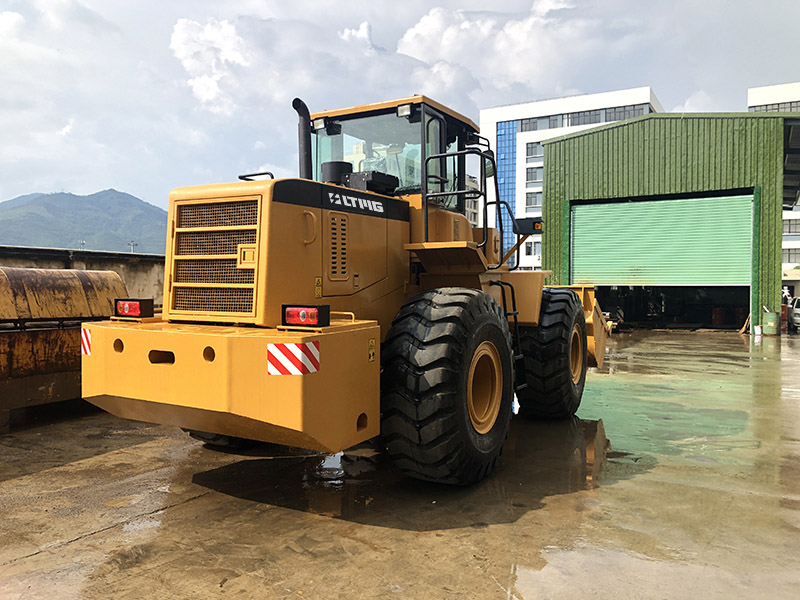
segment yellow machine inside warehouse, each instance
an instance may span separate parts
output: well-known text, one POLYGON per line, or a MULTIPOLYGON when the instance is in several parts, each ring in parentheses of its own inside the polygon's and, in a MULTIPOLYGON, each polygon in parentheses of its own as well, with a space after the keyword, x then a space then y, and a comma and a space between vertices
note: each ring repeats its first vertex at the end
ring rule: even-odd
POLYGON ((494 157, 474 122, 423 96, 310 114, 302 100, 292 103, 299 116, 300 177, 295 179, 246 179, 235 183, 177 188, 170 195, 163 313, 151 315, 147 301, 120 299, 115 319, 83 325, 90 343, 82 363, 84 398, 118 416, 178 426, 192 430, 336 453, 380 434, 395 463, 412 477, 468 485, 491 472, 506 437, 515 392, 524 412, 547 417, 571 416, 578 409, 588 365, 603 362, 606 328, 591 289, 542 289, 546 272, 519 272, 507 264, 538 223, 511 218, 518 243, 505 249, 502 232, 487 226, 488 206, 511 212, 507 204, 487 198, 487 181, 494 181, 494 157), (468 200, 483 204, 483 225, 474 228, 465 215, 468 200))

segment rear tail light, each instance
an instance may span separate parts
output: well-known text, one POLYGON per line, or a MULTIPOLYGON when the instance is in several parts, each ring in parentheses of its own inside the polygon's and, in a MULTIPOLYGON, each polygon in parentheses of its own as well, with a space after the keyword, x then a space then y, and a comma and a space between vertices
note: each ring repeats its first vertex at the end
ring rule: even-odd
POLYGON ((282 318, 282 325, 292 325, 322 327, 330 325, 330 305, 304 306, 283 305, 282 318))
POLYGON ((120 317, 130 317, 141 318, 152 317, 154 314, 154 303, 153 299, 115 299, 115 316, 120 317))

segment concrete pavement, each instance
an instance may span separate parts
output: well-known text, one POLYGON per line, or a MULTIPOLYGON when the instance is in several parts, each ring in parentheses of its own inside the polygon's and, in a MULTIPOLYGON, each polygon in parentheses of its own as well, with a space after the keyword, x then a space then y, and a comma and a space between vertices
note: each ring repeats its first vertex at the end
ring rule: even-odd
POLYGON ((603 371, 590 373, 578 420, 544 424, 515 417, 499 469, 483 483, 462 490, 406 479, 368 446, 333 458, 266 445, 240 453, 214 452, 177 429, 123 421, 99 412, 0 435, 0 598, 289 598, 705 598, 796 598, 800 591, 800 337, 754 339, 731 333, 640 332, 613 336, 603 371))

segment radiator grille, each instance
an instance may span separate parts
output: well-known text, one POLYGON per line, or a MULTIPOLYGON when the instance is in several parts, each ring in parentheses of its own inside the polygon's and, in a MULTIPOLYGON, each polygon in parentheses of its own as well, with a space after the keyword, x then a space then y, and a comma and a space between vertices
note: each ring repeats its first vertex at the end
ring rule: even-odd
POLYGON ((259 245, 258 233, 260 201, 256 199, 232 198, 176 205, 176 230, 173 250, 175 258, 172 263, 172 286, 170 310, 177 312, 192 312, 191 319, 212 320, 221 315, 254 316, 255 306, 255 269, 237 268, 237 260, 241 245, 259 245))
POLYGON ((177 228, 189 228, 235 226, 250 226, 257 225, 258 213, 258 202, 253 200, 222 203, 212 203, 181 205, 178 209, 177 228))
POLYGON ((254 290, 250 288, 179 288, 174 288, 174 297, 173 306, 174 310, 183 311, 215 312, 220 313, 248 313, 252 311, 254 290))
POLYGON ((337 214, 330 215, 330 251, 329 278, 333 280, 343 280, 348 278, 347 251, 347 239, 348 219, 347 215, 337 214))
POLYGON ((236 255, 240 244, 252 244, 256 242, 256 230, 235 230, 232 231, 178 232, 176 243, 176 254, 180 256, 195 255, 236 255))
POLYGON ((209 259, 207 260, 184 260, 176 261, 175 278, 176 283, 215 283, 238 284, 254 284, 254 270, 237 268, 235 259, 209 259))

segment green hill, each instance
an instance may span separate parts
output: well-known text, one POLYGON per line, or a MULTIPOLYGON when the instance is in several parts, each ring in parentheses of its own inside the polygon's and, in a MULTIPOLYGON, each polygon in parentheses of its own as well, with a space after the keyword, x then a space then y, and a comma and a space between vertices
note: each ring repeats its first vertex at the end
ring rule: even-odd
POLYGON ((165 250, 167 212, 126 193, 110 189, 86 196, 80 196, 68 193, 40 194, 29 194, 0 203, 0 245, 66 248, 80 248, 83 240, 85 250, 97 250, 130 252, 130 241, 136 242, 135 252, 163 254, 165 250))

